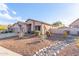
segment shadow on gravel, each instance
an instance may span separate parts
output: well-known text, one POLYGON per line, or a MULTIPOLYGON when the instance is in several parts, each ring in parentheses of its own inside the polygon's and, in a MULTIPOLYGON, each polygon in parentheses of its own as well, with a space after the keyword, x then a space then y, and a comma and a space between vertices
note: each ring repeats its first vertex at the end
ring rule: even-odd
POLYGON ((26 43, 30 45, 31 44, 36 44, 41 42, 39 41, 34 41, 36 42, 26 43))

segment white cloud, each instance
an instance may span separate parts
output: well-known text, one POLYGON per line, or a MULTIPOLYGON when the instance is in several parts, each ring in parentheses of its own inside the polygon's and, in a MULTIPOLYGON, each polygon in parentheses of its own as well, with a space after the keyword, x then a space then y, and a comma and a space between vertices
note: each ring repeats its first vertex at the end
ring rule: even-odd
POLYGON ((8 14, 1 14, 0 12, 0 18, 4 18, 10 20, 8 19, 13 19, 13 17, 12 17, 8 14))
MULTIPOLYGON (((16 12, 13 10, 12 10, 9 8, 8 7, 6 4, 2 3, 0 3, 0 17, 1 21, 8 20, 6 21, 14 21, 12 20, 17 21, 23 21, 22 18, 22 17, 15 16, 15 14, 16 16, 16 12), (11 14, 14 15, 14 16, 12 16, 11 15, 11 14)), ((1 23, 0 21, 1 24, 6 23, 4 24, 8 24, 10 23, 6 22, 1 23)), ((13 23, 14 22, 12 22, 12 23, 13 23)))
POLYGON ((15 17, 16 21, 25 21, 25 20, 21 18, 23 17, 18 16, 20 17, 15 17))
POLYGON ((14 11, 11 12, 14 14, 16 14, 16 12, 14 11))
POLYGON ((8 20, 13 18, 10 14, 9 16, 9 12, 8 9, 9 9, 7 5, 3 3, 1 3, 0 6, 0 18, 3 18, 7 20, 8 18, 8 20))
POLYGON ((2 3, 0 3, 0 10, 5 10, 5 12, 8 8, 6 4, 2 3))
POLYGON ((8 11, 8 6, 5 4, 4 3, 0 3, 0 13, 4 13, 2 12, 6 13, 10 13, 8 11))

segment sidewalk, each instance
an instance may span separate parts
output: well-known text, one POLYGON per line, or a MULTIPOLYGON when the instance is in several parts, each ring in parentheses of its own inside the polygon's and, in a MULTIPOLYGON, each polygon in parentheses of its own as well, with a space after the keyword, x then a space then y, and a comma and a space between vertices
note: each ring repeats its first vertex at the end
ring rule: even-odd
POLYGON ((0 46, 0 56, 23 56, 19 54, 9 50, 0 46))

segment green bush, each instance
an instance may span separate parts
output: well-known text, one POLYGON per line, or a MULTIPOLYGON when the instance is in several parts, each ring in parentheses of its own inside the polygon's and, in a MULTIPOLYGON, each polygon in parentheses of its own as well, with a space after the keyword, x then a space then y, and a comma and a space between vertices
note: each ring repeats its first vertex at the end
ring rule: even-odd
POLYGON ((36 30, 36 31, 31 32, 37 36, 40 36, 41 34, 41 32, 36 30))
POLYGON ((68 36, 68 32, 66 31, 65 30, 63 37, 66 38, 68 36))
POLYGON ((35 31, 30 32, 33 34, 35 34, 35 31))

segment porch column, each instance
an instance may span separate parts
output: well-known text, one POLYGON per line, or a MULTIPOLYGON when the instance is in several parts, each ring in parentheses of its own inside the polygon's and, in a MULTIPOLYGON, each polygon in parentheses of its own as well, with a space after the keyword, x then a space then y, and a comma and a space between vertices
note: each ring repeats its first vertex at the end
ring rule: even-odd
POLYGON ((35 29, 35 21, 33 21, 32 26, 32 31, 36 30, 35 29))
POLYGON ((34 26, 33 30, 35 30, 35 21, 33 21, 33 26, 34 24, 33 28, 34 26))
POLYGON ((27 32, 27 23, 25 27, 25 29, 26 27, 25 32, 27 32))
POLYGON ((45 31, 46 29, 44 24, 42 24, 41 27, 42 37, 41 35, 42 40, 45 39, 46 39, 45 31))
POLYGON ((44 36, 45 33, 45 25, 43 23, 41 26, 41 31, 44 36))

